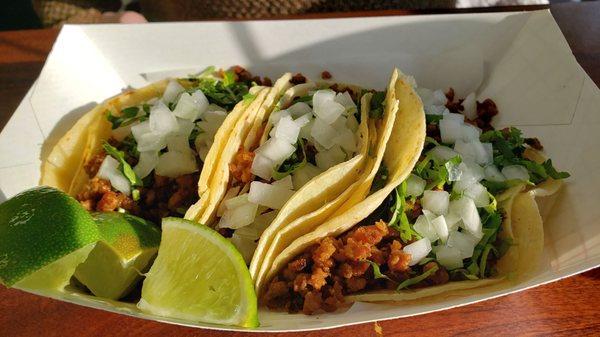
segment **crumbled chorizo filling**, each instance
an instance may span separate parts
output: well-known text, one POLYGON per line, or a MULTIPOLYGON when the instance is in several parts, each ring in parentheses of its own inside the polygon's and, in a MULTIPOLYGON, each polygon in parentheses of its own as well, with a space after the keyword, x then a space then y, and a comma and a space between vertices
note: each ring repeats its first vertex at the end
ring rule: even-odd
POLYGON ((229 165, 229 169, 234 178, 238 181, 243 183, 247 183, 251 181, 253 176, 251 169, 254 157, 254 152, 248 151, 240 147, 233 160, 229 165))
MULTIPOLYGON (((388 227, 386 223, 381 220, 372 225, 360 226, 337 238, 326 237, 290 262, 270 283, 262 299, 270 309, 294 312, 301 311, 305 314, 311 314, 323 311, 329 312, 334 311, 344 305, 344 296, 368 289, 395 289, 399 283, 411 277, 410 256, 402 251, 402 246, 399 235, 394 229, 388 227), (375 279, 370 263, 376 263, 389 280, 384 278, 375 279)), ((423 285, 428 284, 439 284, 448 282, 448 274, 443 267, 439 266, 439 270, 423 281, 423 285)), ((414 266, 424 270, 432 268, 437 263, 433 262, 422 267, 414 266)))
MULTIPOLYGON (((187 174, 174 179, 161 176, 155 174, 148 179, 146 186, 138 188, 140 193, 140 198, 136 201, 131 197, 113 189, 109 181, 95 177, 102 162, 106 156, 105 152, 101 151, 84 164, 84 168, 90 179, 76 198, 88 211, 116 211, 120 209, 154 222, 160 223, 161 219, 168 216, 180 216, 194 203, 198 200, 197 188, 198 174, 187 174)), ((111 139, 110 143, 118 147, 118 143, 111 139)))

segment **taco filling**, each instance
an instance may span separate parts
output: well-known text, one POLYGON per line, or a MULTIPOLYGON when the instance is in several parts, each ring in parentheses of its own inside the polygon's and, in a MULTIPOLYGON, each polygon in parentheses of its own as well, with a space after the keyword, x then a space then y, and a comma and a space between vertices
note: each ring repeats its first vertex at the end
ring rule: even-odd
POLYGON ((88 211, 119 211, 128 212, 159 224, 162 217, 183 215, 188 207, 198 200, 197 183, 200 170, 217 131, 227 115, 239 101, 252 99, 253 95, 249 94, 250 87, 263 82, 239 66, 226 71, 217 70, 212 66, 196 77, 170 81, 161 97, 152 99, 139 105, 124 108, 120 111, 106 111, 106 119, 112 126, 111 138, 103 144, 102 149, 85 163, 84 168, 90 179, 76 197, 88 211))
POLYGON ((260 236, 289 198, 311 179, 332 167, 353 158, 358 150, 359 110, 356 106, 360 99, 359 94, 348 89, 336 91, 330 88, 311 91, 306 95, 292 99, 270 115, 267 130, 263 136, 263 143, 251 152, 241 147, 229 167, 233 179, 217 212, 217 227, 223 235, 229 237, 249 263, 260 236))
MULTIPOLYGON (((400 291, 433 286, 455 281, 483 279, 497 276, 495 265, 512 244, 510 238, 502 234, 502 223, 506 215, 495 198, 514 185, 533 186, 550 179, 564 179, 570 175, 565 172, 558 172, 549 160, 540 163, 527 158, 526 149, 542 150, 538 139, 524 138, 517 128, 495 130, 490 124, 492 117, 498 113, 496 106, 492 100, 477 102, 473 93, 463 100, 455 100, 453 90, 445 92, 417 89, 424 103, 427 122, 427 140, 419 161, 408 178, 392 192, 378 209, 347 232, 337 237, 325 237, 291 260, 268 284, 262 300, 270 309, 309 314, 334 311, 343 306, 347 295, 382 290, 400 291)), ((381 168, 375 181, 385 180, 385 167, 381 168)), ((378 188, 374 182, 372 189, 378 188)))

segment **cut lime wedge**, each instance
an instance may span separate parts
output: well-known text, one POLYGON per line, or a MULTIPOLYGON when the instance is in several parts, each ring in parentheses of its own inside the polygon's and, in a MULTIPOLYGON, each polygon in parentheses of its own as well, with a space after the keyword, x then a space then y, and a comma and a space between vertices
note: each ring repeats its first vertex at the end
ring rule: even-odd
POLYGON ((84 261, 99 238, 99 234, 96 224, 90 215, 77 201, 61 191, 47 187, 37 187, 21 193, 0 205, 0 282, 8 286, 32 289, 62 290, 69 282, 77 265, 84 261))
POLYGON ((229 241, 210 228, 186 220, 175 218, 164 218, 162 225, 162 237, 158 255, 143 284, 142 297, 138 305, 140 309, 151 314, 188 320, 228 325, 237 325, 247 327, 258 327, 257 300, 249 272, 242 256, 229 241))
POLYGON ((160 232, 155 225, 143 219, 127 214, 115 212, 101 212, 91 214, 99 227, 101 239, 89 255, 86 261, 76 268, 75 277, 91 291, 94 295, 110 299, 118 299, 126 296, 141 278, 141 273, 145 271, 156 254, 160 241, 160 232))

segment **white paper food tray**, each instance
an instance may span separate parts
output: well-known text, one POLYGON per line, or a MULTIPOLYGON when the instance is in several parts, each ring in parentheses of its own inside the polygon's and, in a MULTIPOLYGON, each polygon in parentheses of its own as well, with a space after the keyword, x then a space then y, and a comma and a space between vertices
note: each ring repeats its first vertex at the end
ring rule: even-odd
MULTIPOLYGON (((600 91, 577 63, 549 10, 520 13, 501 13, 314 20, 148 24, 142 25, 110 25, 64 26, 37 81, 29 91, 0 135, 0 191, 6 198, 37 184, 40 173, 40 158, 77 119, 95 104, 129 86, 139 87, 162 76, 195 72, 209 65, 226 66, 238 64, 248 67, 253 73, 275 78, 285 71, 300 71, 315 78, 323 70, 330 70, 336 80, 383 89, 394 65, 417 78, 419 85, 435 89, 453 86, 461 96, 475 90, 480 98, 493 98, 501 111, 496 121, 497 126, 516 125, 528 135, 540 138, 555 166, 572 174, 545 222, 546 241, 543 266, 534 278, 512 289, 481 295, 455 298, 419 305, 355 304, 348 312, 309 316, 260 311, 261 331, 290 331, 320 329, 427 313, 488 299, 560 279, 600 265, 600 209, 597 205, 597 192, 600 188, 600 91)), ((78 304, 155 320, 197 327, 236 330, 231 328, 157 317, 140 313, 131 305, 117 306, 79 295, 44 294, 78 304)))

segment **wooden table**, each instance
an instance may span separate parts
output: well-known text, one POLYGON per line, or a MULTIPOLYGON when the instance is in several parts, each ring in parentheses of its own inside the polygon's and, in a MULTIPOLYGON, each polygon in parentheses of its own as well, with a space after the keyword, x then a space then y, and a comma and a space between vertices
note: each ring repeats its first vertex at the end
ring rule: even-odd
MULTIPOLYGON (((515 294, 476 304, 412 318, 394 320, 315 332, 291 334, 285 336, 375 336, 380 327, 384 335, 430 336, 459 335, 511 336, 516 335, 600 335, 600 267, 577 276, 515 294)), ((7 289, 0 286, 0 336, 161 336, 242 336, 242 333, 230 333, 188 328, 142 320, 86 308, 7 289)), ((58 32, 49 30, 0 32, 0 129, 3 127, 32 83, 38 75, 58 32)), ((552 11, 579 62, 596 83, 600 85, 600 2, 595 3, 562 4, 551 7, 552 11)), ((359 13, 357 15, 388 15, 407 14, 406 10, 381 12, 359 13)), ((332 14, 324 17, 336 17, 349 15, 332 14)))

